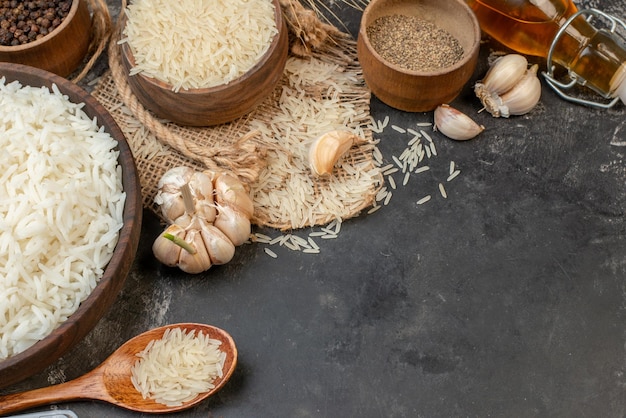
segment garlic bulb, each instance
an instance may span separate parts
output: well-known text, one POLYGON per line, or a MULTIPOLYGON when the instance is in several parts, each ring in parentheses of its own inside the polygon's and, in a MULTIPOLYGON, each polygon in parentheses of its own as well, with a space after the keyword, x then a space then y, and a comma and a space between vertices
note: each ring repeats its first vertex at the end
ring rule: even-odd
POLYGON ((510 54, 497 59, 487 73, 485 78, 477 83, 474 88, 475 94, 481 101, 485 109, 495 117, 508 117, 512 115, 521 115, 527 113, 535 107, 540 100, 541 92, 541 84, 537 74, 538 65, 534 65, 529 68, 526 58, 517 54, 510 54))
POLYGON ((346 154, 358 138, 356 135, 348 131, 337 130, 326 133, 314 141, 309 150, 309 163, 312 171, 315 175, 322 176, 328 175, 333 171, 334 167, 341 157, 346 154))
POLYGON ((437 107, 434 112, 434 129, 442 133, 449 138, 456 140, 466 140, 471 139, 478 135, 485 129, 484 126, 478 124, 467 115, 452 107, 446 104, 444 104, 437 107))
POLYGON ((249 195, 245 186, 235 177, 226 173, 199 172, 183 167, 177 167, 167 172, 159 182, 159 190, 154 201, 160 205, 164 217, 170 224, 162 235, 156 238, 152 247, 155 257, 167 266, 177 266, 186 273, 196 274, 207 270, 213 265, 224 264, 230 261, 234 255, 236 246, 243 244, 250 236, 253 211, 253 202, 249 195))

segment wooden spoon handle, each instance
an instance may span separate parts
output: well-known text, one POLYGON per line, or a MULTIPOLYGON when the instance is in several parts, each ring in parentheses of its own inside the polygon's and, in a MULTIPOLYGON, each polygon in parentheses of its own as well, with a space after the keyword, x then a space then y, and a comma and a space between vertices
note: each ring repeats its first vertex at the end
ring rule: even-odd
POLYGON ((64 383, 32 390, 20 393, 11 394, 0 396, 0 415, 11 413, 39 406, 83 399, 98 400, 110 402, 111 398, 102 382, 101 375, 92 373, 64 383))

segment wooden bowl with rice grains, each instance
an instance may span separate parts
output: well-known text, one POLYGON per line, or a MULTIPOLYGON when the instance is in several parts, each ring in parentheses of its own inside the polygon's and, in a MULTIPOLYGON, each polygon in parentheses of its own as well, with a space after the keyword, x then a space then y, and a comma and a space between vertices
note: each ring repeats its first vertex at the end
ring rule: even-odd
POLYGON ((27 2, 23 1, 9 2, 9 7, 0 7, 5 12, 0 14, 0 61, 33 66, 66 77, 78 68, 88 51, 91 37, 91 19, 89 9, 85 0, 55 0, 52 8, 45 2, 27 2), (21 16, 19 21, 16 16, 21 16))
POLYGON ((123 134, 109 113, 83 89, 62 77, 33 67, 10 63, 0 63, 0 74, 6 79, 0 82, 0 106, 11 106, 13 112, 0 114, 0 140, 3 151, 3 172, 0 176, 0 213, 4 222, 0 237, 0 293, 2 313, 0 317, 0 387, 5 387, 38 373, 63 355, 91 330, 114 302, 131 268, 139 242, 142 214, 141 193, 133 156, 123 134), (16 114, 21 124, 13 123, 16 114))
POLYGON ((282 77, 288 54, 288 33, 278 0, 221 0, 210 10, 190 10, 183 13, 168 0, 137 0, 126 8, 120 36, 121 62, 131 90, 141 104, 157 116, 182 125, 195 126, 208 126, 229 122, 250 112, 271 94, 282 77), (149 12, 153 7, 165 11, 157 14, 149 12))
POLYGON ((374 94, 387 105, 400 110, 412 112, 431 111, 441 104, 448 103, 456 98, 473 74, 477 64, 481 34, 479 24, 473 13, 463 0, 371 0, 362 15, 357 43, 357 52, 366 84, 374 94))

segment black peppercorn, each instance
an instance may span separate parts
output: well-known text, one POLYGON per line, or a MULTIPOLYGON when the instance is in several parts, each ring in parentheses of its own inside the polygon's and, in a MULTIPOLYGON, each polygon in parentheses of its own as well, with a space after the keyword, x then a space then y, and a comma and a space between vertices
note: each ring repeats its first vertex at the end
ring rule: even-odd
POLYGON ((0 45, 7 46, 14 46, 27 43, 40 38, 48 34, 60 25, 68 14, 72 4, 72 0, 0 0, 0 45))

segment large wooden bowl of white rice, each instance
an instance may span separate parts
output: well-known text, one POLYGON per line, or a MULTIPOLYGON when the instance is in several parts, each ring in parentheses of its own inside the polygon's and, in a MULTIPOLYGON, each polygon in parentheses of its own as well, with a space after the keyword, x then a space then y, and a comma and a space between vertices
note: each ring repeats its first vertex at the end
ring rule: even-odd
POLYGON ((121 64, 127 76, 129 87, 140 103, 157 116, 178 124, 190 126, 207 126, 230 122, 250 112, 270 96, 282 77, 288 54, 288 32, 278 0, 217 0, 204 10, 197 10, 198 2, 187 0, 134 0, 128 7, 122 18, 120 41, 121 64))
POLYGON ((141 194, 133 156, 123 134, 111 116, 88 92, 65 79, 43 70, 19 64, 0 63, 0 133, 0 145, 3 157, 3 170, 0 174, 0 387, 5 387, 37 373, 55 361, 85 336, 108 310, 118 295, 131 268, 139 242, 142 214, 141 194))

